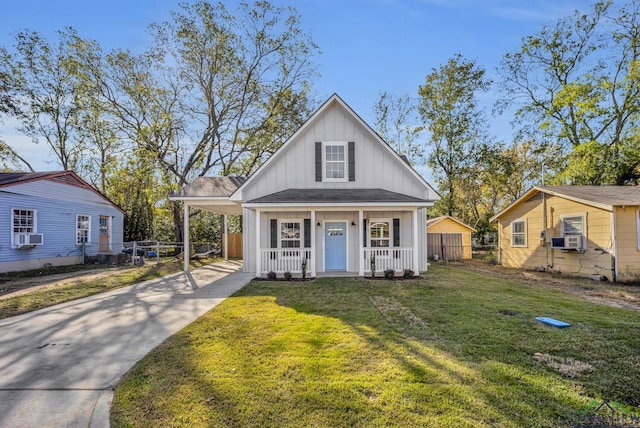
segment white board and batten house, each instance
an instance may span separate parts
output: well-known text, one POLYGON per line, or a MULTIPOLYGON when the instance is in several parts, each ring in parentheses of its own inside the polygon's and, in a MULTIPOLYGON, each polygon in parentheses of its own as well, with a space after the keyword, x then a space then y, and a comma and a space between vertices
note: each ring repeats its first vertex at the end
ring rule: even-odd
MULTIPOLYGON (((319 272, 346 272, 364 275, 371 271, 371 258, 375 259, 375 272, 391 269, 399 273, 409 268, 416 273, 427 270, 426 211, 439 197, 436 191, 335 93, 256 171, 249 178, 229 177, 200 177, 169 198, 184 202, 186 220, 191 206, 226 214, 241 214, 243 234, 243 264, 245 272, 255 272, 258 277, 270 272, 300 274, 304 263, 310 277, 319 272)), ((188 236, 188 221, 185 221, 185 236, 188 236)), ((185 256, 185 271, 189 267, 185 256)))
POLYGON ((92 257, 122 253, 124 211, 70 170, 53 172, 13 173, 0 173, 0 224, 5 226, 0 228, 0 272, 9 272, 41 268, 47 266, 58 266, 82 263, 84 257, 92 257))

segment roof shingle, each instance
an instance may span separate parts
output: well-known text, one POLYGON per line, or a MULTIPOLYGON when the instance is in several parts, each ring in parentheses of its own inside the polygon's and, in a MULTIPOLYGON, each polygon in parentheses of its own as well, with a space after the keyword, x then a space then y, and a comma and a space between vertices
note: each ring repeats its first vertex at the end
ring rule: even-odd
POLYGON ((640 205, 640 186, 540 186, 536 188, 549 192, 588 202, 605 205, 614 206, 636 206, 640 205))
POLYGON ((430 201, 402 194, 381 189, 288 189, 249 201, 249 203, 348 203, 414 203, 422 203, 430 201))
POLYGON ((237 177, 222 176, 218 177, 201 177, 188 184, 178 191, 171 194, 171 198, 208 197, 228 197, 241 185, 246 181, 246 177, 237 177))

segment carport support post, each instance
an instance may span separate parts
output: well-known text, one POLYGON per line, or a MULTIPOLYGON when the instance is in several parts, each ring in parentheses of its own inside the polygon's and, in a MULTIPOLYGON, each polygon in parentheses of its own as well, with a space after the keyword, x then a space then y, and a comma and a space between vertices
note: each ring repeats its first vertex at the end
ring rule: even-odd
POLYGON ((363 225, 364 219, 363 210, 359 210, 358 235, 359 235, 358 244, 359 250, 358 254, 359 254, 358 258, 359 262, 359 276, 364 276, 364 253, 363 242, 364 238, 363 233, 363 225))
POLYGON ((256 255, 256 276, 260 278, 262 269, 261 264, 261 249, 260 251, 261 240, 260 219, 261 213, 257 208, 255 214, 256 219, 256 223, 255 227, 256 231, 255 245, 256 255))
POLYGON ((190 258, 189 249, 189 206, 185 201, 184 206, 184 216, 183 225, 184 225, 183 232, 183 241, 184 246, 183 250, 184 260, 183 271, 188 273, 189 269, 189 256, 190 258))
POLYGON ((316 246, 316 229, 315 225, 316 223, 316 211, 311 209, 310 218, 311 230, 310 243, 311 247, 310 264, 309 269, 311 278, 316 276, 316 250, 315 252, 316 246))
POLYGON ((413 212, 413 269, 415 274, 419 276, 419 256, 418 252, 419 248, 419 239, 418 216, 418 209, 416 208, 413 212))
POLYGON ((223 225, 224 243, 223 241, 224 256, 224 260, 227 261, 228 259, 228 230, 227 219, 226 215, 222 214, 223 225))

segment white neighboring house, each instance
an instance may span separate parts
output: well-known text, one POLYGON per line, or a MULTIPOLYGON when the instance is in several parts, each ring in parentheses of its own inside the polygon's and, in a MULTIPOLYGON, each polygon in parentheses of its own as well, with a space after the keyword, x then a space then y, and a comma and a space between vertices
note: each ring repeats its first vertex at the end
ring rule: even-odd
MULTIPOLYGON (((335 93, 250 177, 201 177, 174 194, 169 199, 184 202, 185 220, 185 238, 189 229, 188 214, 191 206, 224 214, 242 214, 244 271, 263 276, 270 272, 300 274, 304 262, 309 276, 331 271, 365 275, 371 271, 371 259, 375 258, 375 268, 378 273, 393 268, 397 273, 409 268, 416 273, 427 270, 426 211, 439 197, 436 191, 335 93)), ((185 254, 184 270, 188 270, 188 254, 185 254)))
POLYGON ((122 249, 124 211, 70 170, 51 172, 17 173, 0 173, 0 225, 4 225, 0 230, 0 272, 7 272, 41 268, 47 265, 56 266, 82 263, 84 256, 97 257, 103 255, 119 254, 122 249))

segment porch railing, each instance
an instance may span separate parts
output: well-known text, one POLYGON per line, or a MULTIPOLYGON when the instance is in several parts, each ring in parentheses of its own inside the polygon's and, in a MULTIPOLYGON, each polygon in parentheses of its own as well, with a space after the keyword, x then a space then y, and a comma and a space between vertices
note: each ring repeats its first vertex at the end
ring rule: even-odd
POLYGON ((289 272, 293 274, 298 274, 302 272, 302 261, 306 259, 307 267, 307 272, 311 272, 311 249, 307 248, 266 249, 260 248, 260 274, 265 274, 271 272, 280 273, 289 272))
POLYGON ((371 272, 371 261, 372 257, 375 257, 375 271, 378 273, 383 272, 388 269, 392 269, 397 272, 401 272, 407 269, 416 270, 413 265, 413 247, 391 247, 389 248, 365 248, 363 254, 364 272, 367 273, 371 272))

